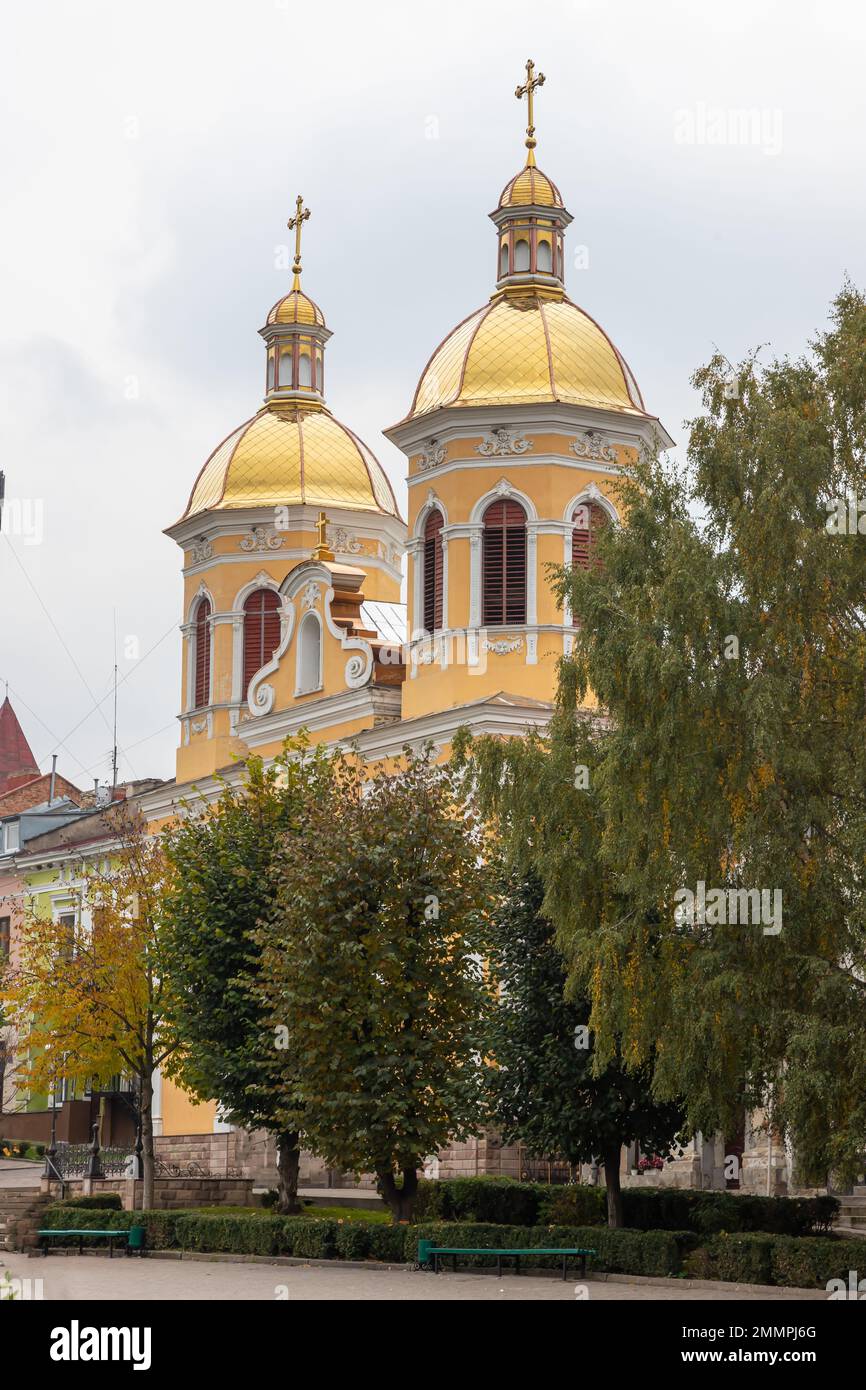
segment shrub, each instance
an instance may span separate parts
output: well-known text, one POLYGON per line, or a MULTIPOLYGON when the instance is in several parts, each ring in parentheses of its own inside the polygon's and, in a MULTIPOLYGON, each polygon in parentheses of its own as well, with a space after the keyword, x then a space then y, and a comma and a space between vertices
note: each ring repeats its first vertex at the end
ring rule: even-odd
POLYGON ((767 1284, 771 1283, 771 1265, 774 1240, 772 1235, 759 1233, 723 1234, 714 1237, 707 1248, 710 1262, 711 1277, 729 1282, 767 1284))
POLYGON ((801 1236, 828 1231, 839 1209, 838 1200, 828 1196, 805 1198, 772 1197, 728 1192, 697 1192, 685 1189, 627 1189, 623 1190, 623 1220, 627 1227, 640 1230, 689 1229, 704 1234, 757 1232, 801 1236))
POLYGON ((414 1220, 437 1220, 507 1224, 531 1225, 537 1222, 541 1197, 548 1190, 539 1184, 520 1183, 508 1178, 480 1177, 437 1180, 433 1181, 421 1180, 414 1210, 414 1220))
POLYGON ((386 1263, 402 1263, 407 1260, 415 1261, 417 1245, 410 1255, 405 1254, 404 1249, 406 1242, 406 1227, 399 1225, 387 1225, 377 1224, 366 1227, 369 1238, 369 1258, 386 1263))
POLYGON ((338 1224, 335 1243, 336 1253, 339 1258, 350 1260, 362 1260, 367 1258, 370 1252, 370 1232, 368 1227, 361 1223, 338 1224))
POLYGON ((606 1193, 604 1188, 580 1185, 570 1185, 546 1190, 540 1201, 538 1220, 544 1224, 561 1224, 573 1226, 606 1224, 606 1193))
POLYGON ((121 1195, 117 1193, 106 1193, 98 1195, 78 1196, 61 1200, 57 1205, 66 1208, 75 1208, 81 1210, 123 1210, 121 1195))
POLYGON ((337 1222, 328 1220, 321 1221, 290 1218, 287 1224, 291 1225, 294 1235, 292 1252, 295 1256, 313 1259, 324 1259, 333 1258, 335 1254, 337 1233, 341 1228, 337 1222))
MULTIPOLYGON (((694 1231, 706 1235, 748 1231, 803 1236, 828 1232, 840 1205, 834 1197, 790 1198, 668 1188, 627 1188, 623 1190, 623 1226, 636 1230, 694 1231)), ((606 1200, 604 1188, 581 1185, 556 1186, 524 1183, 505 1178, 479 1177, 420 1182, 414 1220, 476 1222, 527 1226, 536 1224, 593 1225, 606 1223, 606 1200)))
POLYGON ((772 1283, 785 1287, 813 1287, 826 1288, 830 1279, 842 1279, 847 1288, 850 1270, 866 1273, 866 1244, 860 1239, 807 1237, 809 1238, 776 1238, 773 1244, 771 1263, 772 1283))

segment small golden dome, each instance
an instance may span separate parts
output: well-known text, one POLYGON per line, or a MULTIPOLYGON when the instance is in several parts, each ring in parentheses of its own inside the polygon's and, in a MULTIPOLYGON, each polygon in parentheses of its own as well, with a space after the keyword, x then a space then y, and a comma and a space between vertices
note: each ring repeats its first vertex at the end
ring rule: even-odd
POLYGON ((381 465, 364 443, 325 409, 303 410, 288 406, 268 405, 224 440, 207 460, 196 481, 183 518, 205 511, 301 504, 375 512, 400 517, 394 495, 381 465))
POLYGON ((416 417, 444 406, 462 407, 563 402, 636 414, 645 414, 641 393, 625 361, 599 325, 567 298, 543 299, 536 296, 502 295, 468 317, 436 349, 421 377, 408 418, 416 417))
POLYGON ((282 324, 297 323, 326 327, 323 312, 312 299, 299 289, 294 289, 277 302, 271 309, 267 317, 267 324, 282 324))
POLYGON ((507 183, 500 197, 498 208, 528 205, 533 206, 563 208, 563 201, 559 189, 544 173, 533 164, 528 164, 507 183))

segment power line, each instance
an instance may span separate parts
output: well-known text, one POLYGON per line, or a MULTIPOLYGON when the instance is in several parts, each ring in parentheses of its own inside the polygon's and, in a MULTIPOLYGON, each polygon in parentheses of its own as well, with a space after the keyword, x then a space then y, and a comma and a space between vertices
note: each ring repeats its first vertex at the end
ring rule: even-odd
MULTIPOLYGON (((150 654, 157 649, 168 636, 177 630, 177 625, 174 621, 169 628, 143 655, 130 670, 118 682, 118 686, 123 685, 141 666, 150 654)), ((100 699, 94 707, 87 711, 67 733, 65 737, 68 738, 90 718, 98 705, 105 703, 114 693, 113 688, 109 688, 108 692, 100 699)))
MULTIPOLYGON (((11 687, 6 681, 7 693, 11 689, 16 703, 24 708, 38 724, 47 731, 54 741, 53 746, 57 748, 63 748, 84 772, 89 771, 67 745, 65 741, 58 738, 52 730, 28 704, 19 691, 11 687)), ((42 758, 37 761, 39 765, 46 759, 42 758)))
MULTIPOLYGON (((81 669, 35 585, 15 550, 8 536, 3 533, 11 553, 28 584, 83 684, 92 702, 93 707, 66 736, 67 738, 92 714, 94 709, 98 710, 105 725, 109 732, 113 732, 113 738, 116 742, 116 731, 112 730, 101 708, 102 703, 114 693, 116 699, 116 679, 114 690, 109 692, 102 700, 98 701, 92 691, 81 669)), ((144 656, 149 655, 175 628, 175 623, 144 656)), ((126 758, 133 775, 137 777, 136 771, 124 748, 120 745, 120 750, 126 758)), ((71 754, 78 765, 82 766, 80 760, 71 754)), ((124 680, 133 673, 129 672, 124 680)), ((144 657, 136 665, 140 665, 144 657)), ((63 740, 61 746, 66 746, 63 740)), ((49 726, 42 724, 45 729, 49 726)))

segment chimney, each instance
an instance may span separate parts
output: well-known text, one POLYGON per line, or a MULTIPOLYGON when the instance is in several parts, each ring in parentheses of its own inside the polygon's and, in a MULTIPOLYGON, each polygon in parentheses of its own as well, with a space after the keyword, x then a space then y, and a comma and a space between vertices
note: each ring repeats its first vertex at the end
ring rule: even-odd
POLYGON ((53 803, 55 792, 57 753, 52 756, 52 766, 49 793, 49 806, 53 803))

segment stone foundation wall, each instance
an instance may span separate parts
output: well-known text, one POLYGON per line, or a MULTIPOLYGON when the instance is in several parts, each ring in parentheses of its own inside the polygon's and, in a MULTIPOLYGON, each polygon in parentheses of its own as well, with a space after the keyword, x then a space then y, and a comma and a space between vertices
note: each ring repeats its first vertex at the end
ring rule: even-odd
MULTIPOLYGON (((154 1210, 174 1210, 207 1206, 248 1206, 253 1204, 252 1180, 243 1178, 231 1179, 211 1177, 201 1178, 180 1177, 176 1178, 156 1178, 154 1185, 154 1210)), ((84 1196, 116 1193, 120 1195, 125 1210, 142 1210, 143 1184, 141 1180, 118 1178, 100 1179, 70 1179, 65 1184, 65 1195, 68 1200, 78 1195, 84 1196)), ((60 1183, 42 1179, 41 1190, 55 1199, 59 1199, 61 1192, 60 1183)))

